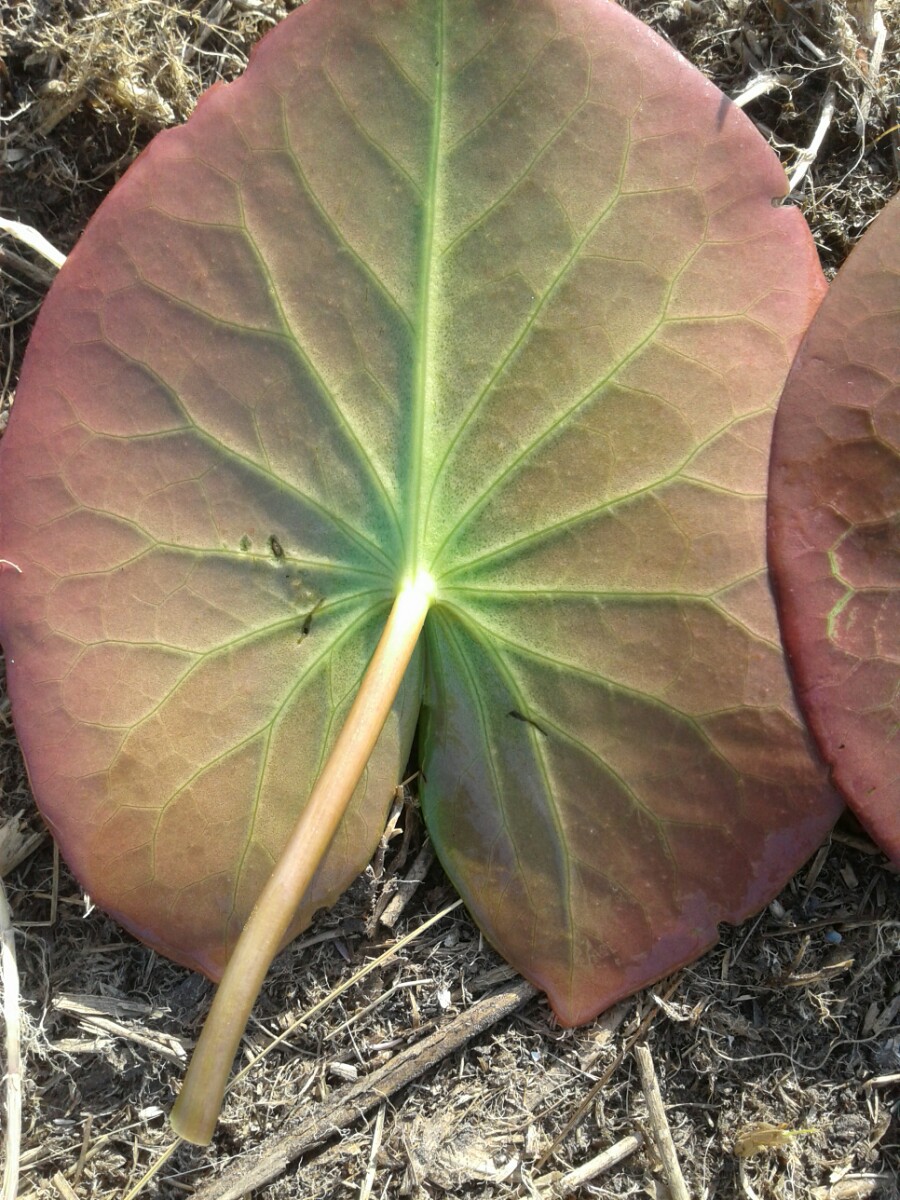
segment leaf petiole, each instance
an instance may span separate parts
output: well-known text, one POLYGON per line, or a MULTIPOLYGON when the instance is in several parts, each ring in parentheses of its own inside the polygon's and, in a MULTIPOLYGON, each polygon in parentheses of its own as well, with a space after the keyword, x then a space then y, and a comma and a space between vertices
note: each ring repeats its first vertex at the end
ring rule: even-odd
POLYGON ((171 1115, 172 1128, 181 1138, 202 1146, 211 1140, 239 1042, 268 968, 279 949, 296 910, 337 829, 371 755, 392 706, 417 642, 434 594, 434 581, 426 572, 421 572, 400 589, 378 644, 349 713, 295 828, 240 936, 219 985, 171 1115))

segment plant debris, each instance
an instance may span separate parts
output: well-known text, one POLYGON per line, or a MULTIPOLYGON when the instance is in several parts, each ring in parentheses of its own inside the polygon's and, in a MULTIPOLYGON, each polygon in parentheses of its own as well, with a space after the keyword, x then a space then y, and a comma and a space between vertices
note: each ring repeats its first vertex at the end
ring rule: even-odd
MULTIPOLYGON (((900 879, 849 819, 764 914, 724 936, 708 956, 582 1029, 560 1030, 542 1000, 525 997, 443 1058, 425 1058, 391 1100, 352 1120, 350 1109, 332 1136, 291 1157, 251 1193, 260 1200, 451 1195, 496 1200, 557 1196, 560 1179, 585 1198, 668 1194, 631 1043, 646 1045, 652 1058, 675 1154, 691 1197, 838 1200, 900 1197, 900 879), (601 1176, 578 1170, 620 1145, 601 1176)), ((216 1143, 206 1151, 174 1143, 165 1119, 182 1072, 176 1061, 197 1036, 211 985, 138 945, 95 909, 57 860, 36 816, 12 729, 8 699, 0 698, 0 843, 18 953, 23 1114, 19 1195, 25 1200, 211 1195, 224 1171, 239 1188, 245 1161, 325 1115, 340 1089, 359 1087, 395 1060, 415 1064, 417 1046, 472 1013, 511 976, 461 909, 427 849, 412 784, 404 789, 373 865, 342 900, 278 958, 245 1039, 243 1064, 276 1043, 231 1090, 216 1143), (305 1022, 303 1016, 375 959, 375 967, 305 1022), (399 942, 441 911, 441 919, 401 946, 399 942)), ((253 43, 294 4, 223 0, 180 5, 154 0, 0 0, 0 216, 30 225, 66 254, 105 194, 156 131, 186 118, 201 91, 242 71, 253 43)), ((628 4, 742 105, 782 158, 830 275, 900 183, 900 3, 896 0, 628 0, 628 4)), ((21 355, 53 268, 29 247, 0 232, 0 412, 13 402, 21 355)))

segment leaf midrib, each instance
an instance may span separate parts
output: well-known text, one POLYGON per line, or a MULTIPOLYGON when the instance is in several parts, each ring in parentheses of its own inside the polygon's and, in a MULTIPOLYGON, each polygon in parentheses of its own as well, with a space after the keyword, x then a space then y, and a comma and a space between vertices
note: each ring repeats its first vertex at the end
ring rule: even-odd
POLYGON ((418 274, 418 300, 415 321, 415 355, 412 378, 412 425, 407 503, 404 519, 404 573, 412 576, 429 565, 421 561, 424 538, 423 519, 424 453, 426 414, 429 404, 433 403, 433 377, 431 368, 434 336, 433 306, 435 287, 435 230, 439 195, 443 122, 445 58, 444 0, 436 0, 436 19, 434 59, 436 67, 428 165, 424 188, 422 232, 418 274))

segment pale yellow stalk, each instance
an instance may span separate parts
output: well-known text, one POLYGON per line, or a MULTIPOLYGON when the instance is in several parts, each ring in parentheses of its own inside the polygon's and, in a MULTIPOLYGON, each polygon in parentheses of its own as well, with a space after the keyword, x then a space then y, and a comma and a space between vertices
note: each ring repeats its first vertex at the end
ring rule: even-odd
POLYGON ((170 1119, 177 1135, 196 1144, 207 1144, 213 1135, 235 1054, 260 987, 310 881, 334 835, 386 721, 421 632, 433 594, 433 580, 424 571, 400 590, 350 711, 301 816, 238 941, 221 980, 170 1119))

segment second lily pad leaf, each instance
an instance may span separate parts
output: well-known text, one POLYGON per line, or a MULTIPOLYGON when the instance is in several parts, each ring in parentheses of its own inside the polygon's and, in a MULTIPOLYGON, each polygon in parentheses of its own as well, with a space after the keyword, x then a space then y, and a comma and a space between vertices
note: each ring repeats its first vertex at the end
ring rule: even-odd
POLYGON ((849 802, 879 843, 900 865, 900 198, 894 198, 874 221, 839 272, 809 330, 789 376, 775 426, 770 493, 770 553, 784 631, 803 706, 824 754, 849 802))
POLYGON ((562 1021, 577 1023, 698 954, 715 940, 717 924, 758 910, 816 846, 839 810, 793 704, 765 570, 765 490, 773 404, 825 284, 802 216, 772 202, 786 190, 782 169, 745 117, 647 28, 607 0, 311 0, 263 41, 242 81, 209 93, 185 128, 159 136, 106 201, 62 272, 39 320, 0 463, 1 555, 22 569, 0 573, 3 635, 16 718, 38 799, 79 875, 96 899, 156 947, 216 975, 325 756, 401 581, 421 568, 435 577, 436 597, 418 654, 354 803, 295 927, 349 882, 375 843, 419 713, 423 807, 441 858, 492 943, 548 993, 562 1021))

